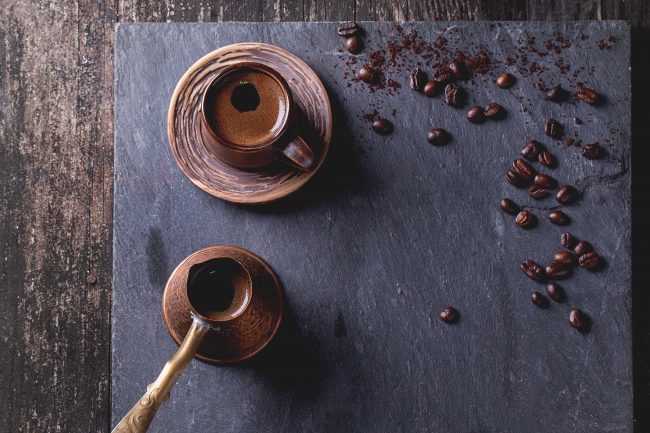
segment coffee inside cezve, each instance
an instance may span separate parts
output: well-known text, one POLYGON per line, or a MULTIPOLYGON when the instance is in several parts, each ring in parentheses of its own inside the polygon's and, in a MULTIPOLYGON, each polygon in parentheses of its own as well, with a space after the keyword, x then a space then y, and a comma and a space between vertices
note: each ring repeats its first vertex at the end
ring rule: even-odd
POLYGON ((256 146, 273 140, 286 122, 288 100, 281 84, 271 75, 255 69, 242 69, 230 73, 209 90, 207 95, 206 116, 214 133, 224 140, 238 146, 256 146))

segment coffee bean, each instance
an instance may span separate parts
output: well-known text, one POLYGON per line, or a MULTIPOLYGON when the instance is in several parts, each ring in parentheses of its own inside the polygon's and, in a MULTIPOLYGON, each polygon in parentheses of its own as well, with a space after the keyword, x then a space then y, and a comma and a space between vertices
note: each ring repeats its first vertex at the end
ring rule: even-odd
POLYGON ((601 267, 603 262, 600 256, 595 252, 587 252, 579 257, 579 265, 584 268, 588 270, 596 270, 601 267))
POLYGON ((582 86, 576 95, 581 101, 588 103, 592 105, 599 105, 603 102, 603 98, 598 92, 593 89, 582 86))
POLYGON ((585 254, 593 251, 593 247, 589 242, 585 241, 580 241, 575 245, 574 250, 574 252, 576 256, 580 257, 585 254))
POLYGON ((447 323, 452 323, 456 321, 459 315, 457 310, 450 306, 446 306, 440 314, 440 320, 447 323))
POLYGON ((555 167, 556 163, 556 160, 554 156, 548 151, 544 150, 539 154, 538 159, 539 163, 547 167, 551 168, 555 167))
POLYGON ((532 228, 536 223, 536 219, 534 215, 530 211, 526 210, 521 210, 517 215, 515 219, 515 223, 519 226, 525 229, 532 228))
POLYGON ((423 91, 424 95, 431 97, 438 95, 442 90, 442 85, 440 82, 433 80, 429 80, 425 85, 423 91))
POLYGON ((470 122, 478 124, 483 123, 488 119, 485 117, 483 108, 479 106, 472 106, 466 115, 467 118, 470 122))
POLYGON ((503 198, 500 202, 500 208, 505 212, 509 214, 513 215, 519 212, 520 209, 518 205, 513 201, 507 198, 503 198))
POLYGON ((587 144, 582 147, 581 152, 582 156, 589 159, 599 159, 603 157, 606 153, 605 149, 597 143, 590 143, 592 144, 587 144))
POLYGON ((384 135, 389 135, 393 130, 393 125, 389 120, 382 118, 378 118, 373 122, 372 126, 373 130, 379 134, 384 135))
POLYGON ((501 120, 506 117, 506 112, 504 108, 500 105, 496 103, 492 102, 485 107, 484 112, 485 117, 492 120, 501 120))
POLYGON ((574 268, 577 263, 575 256, 571 253, 567 251, 559 251, 554 254, 552 263, 556 263, 569 268, 574 268))
POLYGON ((543 145, 535 140, 530 140, 522 149, 520 153, 525 158, 530 161, 536 161, 539 155, 543 150, 543 145))
POLYGON ((445 67, 438 69, 434 74, 433 79, 443 84, 446 84, 451 82, 454 81, 454 76, 452 72, 449 68, 445 67))
POLYGON ((563 102, 567 100, 569 96, 569 92, 568 92, 559 85, 554 87, 546 94, 545 99, 554 102, 559 103, 563 102))
POLYGON ((547 287, 547 292, 549 296, 552 299, 558 302, 561 302, 564 298, 565 297, 563 288, 562 287, 555 283, 550 283, 547 287))
POLYGON ((506 174, 506 178, 509 183, 517 187, 522 187, 527 186, 530 182, 527 181, 520 176, 513 170, 509 170, 506 174))
POLYGON ((451 72, 456 79, 461 80, 466 80, 469 76, 469 72, 464 62, 460 61, 452 61, 448 67, 451 72))
POLYGON ((561 235, 561 243, 565 248, 572 249, 575 247, 578 242, 578 241, 571 233, 567 232, 561 235))
POLYGON ((536 200, 540 200, 546 198, 550 195, 548 191, 535 185, 533 185, 529 187, 528 192, 529 197, 530 197, 536 200))
POLYGON ((565 185, 560 187, 556 194, 555 198, 559 203, 564 204, 569 204, 575 201, 578 197, 578 191, 570 185, 565 185))
POLYGON ((448 84, 445 88, 445 97, 446 103, 450 106, 458 108, 462 107, 465 103, 466 96, 465 92, 462 88, 457 85, 452 83, 453 84, 448 84))
POLYGON ((568 215, 561 211, 552 211, 549 215, 548 217, 550 222, 556 225, 560 225, 562 226, 570 224, 570 218, 568 215))
POLYGON ((570 276, 572 272, 572 268, 567 267, 561 264, 553 262, 545 268, 546 275, 550 278, 555 279, 564 279, 570 276))
POLYGON ((512 86, 515 82, 516 80, 514 76, 507 72, 502 72, 498 77, 496 81, 496 85, 501 88, 508 88, 512 86))
POLYGON ((537 172, 527 163, 521 159, 516 159, 513 163, 512 168, 517 174, 528 182, 532 182, 537 172))
POLYGON ((409 84, 412 89, 418 91, 422 91, 427 81, 426 75, 420 68, 416 68, 411 71, 409 84))
POLYGON ((579 330, 583 330, 585 326, 585 318, 582 311, 577 308, 571 308, 569 316, 569 322, 571 326, 579 330))
POLYGON ((561 138, 563 134, 564 130, 563 125, 556 120, 552 118, 546 122, 544 131, 547 136, 557 139, 561 138))
POLYGON ((345 43, 347 51, 353 54, 356 54, 360 52, 363 48, 363 44, 362 40, 358 37, 357 36, 353 36, 351 37, 346 39, 346 43, 345 43))
POLYGON ((537 306, 541 308, 546 308, 548 304, 548 303, 545 297, 540 293, 536 291, 532 293, 531 298, 532 303, 537 306))
POLYGON ((337 31, 338 35, 348 38, 357 35, 360 31, 360 27, 354 22, 343 22, 339 24, 337 31))
POLYGON ((446 145, 450 142, 452 138, 450 134, 445 130, 441 128, 433 128, 428 132, 427 137, 428 142, 433 145, 440 146, 446 145))
POLYGON ((540 282, 544 282, 547 280, 547 276, 545 270, 538 264, 532 260, 526 259, 520 266, 520 268, 525 275, 532 279, 540 282))
POLYGON ((545 174, 540 173, 535 176, 534 180, 534 184, 539 187, 541 188, 548 189, 553 189, 557 187, 557 183, 554 178, 550 176, 545 174))
POLYGON ((358 74, 358 78, 363 81, 370 84, 376 83, 378 80, 378 74, 374 69, 367 65, 360 67, 358 74))

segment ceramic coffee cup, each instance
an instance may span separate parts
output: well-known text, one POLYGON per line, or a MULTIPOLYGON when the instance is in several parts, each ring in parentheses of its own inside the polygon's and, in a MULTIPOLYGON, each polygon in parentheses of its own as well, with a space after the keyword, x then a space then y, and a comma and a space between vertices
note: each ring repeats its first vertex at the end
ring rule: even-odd
POLYGON ((296 112, 291 90, 286 81, 276 70, 264 64, 253 62, 239 62, 223 69, 209 81, 201 101, 202 120, 205 131, 203 138, 214 155, 222 161, 232 166, 244 169, 253 169, 262 167, 275 161, 280 160, 302 170, 310 170, 314 163, 314 155, 309 145, 297 134, 295 126, 296 112))

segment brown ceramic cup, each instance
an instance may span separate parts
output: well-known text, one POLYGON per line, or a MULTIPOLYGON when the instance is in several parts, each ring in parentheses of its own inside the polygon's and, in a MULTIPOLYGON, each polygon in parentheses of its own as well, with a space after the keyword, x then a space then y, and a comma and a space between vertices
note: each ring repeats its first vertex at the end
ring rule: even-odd
POLYGON ((285 79, 274 69, 264 64, 253 62, 239 62, 223 69, 208 82, 201 101, 202 120, 205 131, 203 138, 210 149, 217 158, 229 165, 244 169, 254 169, 262 167, 279 160, 305 171, 312 169, 315 158, 310 146, 296 133, 296 110, 291 90, 285 79))

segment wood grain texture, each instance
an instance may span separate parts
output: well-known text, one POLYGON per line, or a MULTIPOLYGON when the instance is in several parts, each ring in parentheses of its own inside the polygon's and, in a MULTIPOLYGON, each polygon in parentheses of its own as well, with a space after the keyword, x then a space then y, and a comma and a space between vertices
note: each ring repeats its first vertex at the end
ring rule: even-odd
MULTIPOLYGON (((3 322, 0 333, 0 431, 48 431, 97 432, 109 430, 110 291, 111 287, 113 53, 114 24, 123 21, 239 21, 383 19, 502 19, 628 19, 635 28, 634 107, 650 95, 645 79, 650 69, 643 47, 650 38, 650 6, 647 1, 513 0, 502 1, 446 0, 422 1, 354 1, 191 1, 129 0, 105 1, 77 0, 66 2, 25 1, 4 3, 0 10, 0 241, 0 294, 6 301, 0 307, 3 322)), ((637 431, 647 431, 650 405, 649 349, 650 319, 646 319, 650 301, 642 292, 637 294, 635 303, 637 431)), ((639 251, 649 232, 637 223, 634 263, 647 263, 648 255, 639 251)), ((647 123, 635 116, 634 143, 650 140, 647 123)), ((648 221, 648 214, 638 214, 647 203, 647 195, 635 194, 636 222, 648 221)), ((635 177, 635 192, 647 191, 648 180, 635 177)), ((648 287, 648 278, 636 274, 635 287, 648 287)), ((635 146, 636 156, 648 152, 635 146)))

